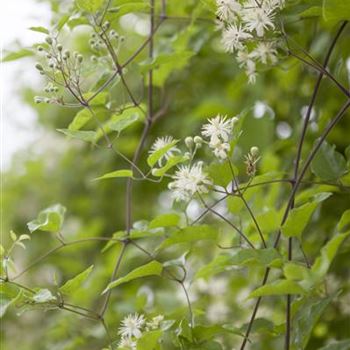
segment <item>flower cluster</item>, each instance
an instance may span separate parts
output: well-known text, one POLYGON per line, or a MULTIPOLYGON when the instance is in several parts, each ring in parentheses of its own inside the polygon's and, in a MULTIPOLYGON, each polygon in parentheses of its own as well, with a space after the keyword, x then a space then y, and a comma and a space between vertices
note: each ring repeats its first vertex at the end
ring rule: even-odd
POLYGON ((64 49, 55 36, 47 36, 45 39, 45 43, 38 47, 38 52, 43 55, 46 62, 42 63, 38 62, 35 66, 41 75, 45 75, 50 83, 45 87, 44 91, 51 94, 51 98, 40 96, 36 96, 33 100, 37 103, 45 102, 46 103, 62 103, 62 96, 58 96, 61 89, 59 87, 63 88, 68 87, 72 90, 76 91, 80 91, 80 82, 81 78, 80 76, 82 65, 84 58, 80 53, 76 51, 71 54, 70 50, 64 49))
POLYGON ((238 118, 235 117, 227 120, 226 116, 224 117, 219 115, 214 118, 209 119, 209 123, 205 124, 202 128, 202 135, 209 139, 209 147, 212 149, 215 156, 220 159, 226 159, 227 155, 230 150, 230 145, 228 142, 232 132, 233 126, 238 122, 238 118))
POLYGON ((277 60, 276 35, 276 15, 284 6, 284 0, 216 0, 217 4, 217 14, 219 21, 219 26, 222 30, 222 41, 225 51, 236 54, 236 59, 240 67, 244 68, 250 83, 255 83, 257 64, 266 64, 270 63, 275 64, 277 60))
MULTIPOLYGON (((201 131, 202 136, 186 137, 184 141, 187 148, 187 152, 182 152, 177 145, 179 142, 170 136, 166 136, 157 138, 149 151, 150 157, 154 158, 152 165, 156 161, 161 169, 153 168, 151 172, 153 176, 165 176, 167 170, 180 163, 182 163, 171 177, 172 181, 168 185, 172 198, 176 201, 182 201, 189 202, 196 195, 207 194, 213 185, 213 181, 205 171, 203 162, 194 160, 197 152, 203 145, 207 145, 217 159, 221 162, 228 160, 231 149, 230 142, 240 135, 239 131, 232 132, 240 120, 236 117, 229 118, 220 114, 215 117, 210 119, 202 126, 201 131)), ((256 164, 259 159, 257 147, 252 147, 249 153, 245 158, 245 163, 247 167, 247 174, 254 177, 256 170, 256 164)))
POLYGON ((156 330, 160 327, 161 323, 164 319, 164 315, 159 315, 152 318, 149 322, 145 319, 144 315, 134 314, 130 314, 123 319, 119 328, 118 334, 121 335, 121 339, 118 344, 118 348, 136 350, 137 343, 137 339, 141 337, 144 331, 156 330))

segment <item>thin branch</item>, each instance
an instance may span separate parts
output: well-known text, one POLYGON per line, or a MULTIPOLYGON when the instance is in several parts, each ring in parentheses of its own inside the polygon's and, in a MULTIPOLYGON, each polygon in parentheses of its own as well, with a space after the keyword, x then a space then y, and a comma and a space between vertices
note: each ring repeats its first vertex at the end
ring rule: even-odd
POLYGON ((209 206, 208 206, 200 194, 199 193, 199 197, 203 205, 212 213, 220 218, 234 229, 248 244, 252 249, 255 249, 254 245, 252 243, 244 233, 236 226, 231 222, 224 216, 219 213, 209 206))

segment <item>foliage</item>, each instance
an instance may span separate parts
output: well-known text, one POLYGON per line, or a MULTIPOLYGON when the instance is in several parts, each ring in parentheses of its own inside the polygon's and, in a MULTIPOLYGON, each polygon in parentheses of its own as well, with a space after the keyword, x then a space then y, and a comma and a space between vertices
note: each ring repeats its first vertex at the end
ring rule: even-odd
POLYGON ((35 67, 47 84, 40 96, 29 86, 22 87, 24 100, 36 109, 39 121, 54 145, 32 155, 18 154, 4 176, 3 206, 5 210, 1 247, 0 314, 4 319, 0 345, 7 349, 135 349, 140 350, 211 349, 349 349, 348 330, 350 290, 348 267, 350 225, 349 66, 349 3, 332 0, 294 1, 245 1, 87 0, 65 1, 45 0, 51 4, 53 19, 51 29, 35 25, 29 29, 42 34, 42 40, 33 46, 5 53, 3 62, 36 57, 35 67), (266 17, 263 27, 256 20, 252 9, 266 17))

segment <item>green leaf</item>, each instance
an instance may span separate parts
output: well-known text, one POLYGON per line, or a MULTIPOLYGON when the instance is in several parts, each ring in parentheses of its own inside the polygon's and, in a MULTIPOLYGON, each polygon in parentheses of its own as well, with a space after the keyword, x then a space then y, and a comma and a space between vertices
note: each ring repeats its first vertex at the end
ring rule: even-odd
POLYGON ((165 240, 158 246, 157 250, 161 250, 169 247, 175 245, 183 243, 189 243, 196 242, 200 240, 216 240, 218 236, 218 231, 214 227, 206 225, 199 225, 197 226, 189 226, 179 230, 173 233, 165 240))
MULTIPOLYGON (((212 163, 208 168, 208 173, 209 175, 213 180, 215 184, 226 188, 229 183, 233 180, 233 177, 231 169, 227 161, 222 163, 212 163)), ((239 174, 238 173, 238 170, 234 167, 235 175, 239 174)))
MULTIPOLYGON (((322 314, 325 310, 331 301, 333 297, 332 296, 327 298, 319 300, 308 299, 302 300, 299 304, 297 311, 293 318, 293 323, 292 327, 293 331, 291 344, 293 344, 292 349, 294 350, 305 349, 307 345, 313 329, 317 323, 322 314)), ((294 302, 293 305, 294 308, 294 302)))
POLYGON ((92 117, 92 115, 90 111, 84 108, 84 109, 78 112, 75 116, 72 122, 69 124, 68 129, 71 131, 76 131, 82 128, 92 117))
POLYGON ((102 294, 106 293, 107 291, 120 285, 139 278, 150 276, 160 276, 163 270, 163 265, 157 261, 151 261, 151 262, 135 269, 125 276, 114 281, 109 284, 103 292, 102 294))
POLYGON ((350 230, 350 208, 343 213, 339 222, 338 221, 337 230, 341 233, 350 230))
POLYGON ((117 115, 113 115, 108 123, 108 125, 110 129, 118 132, 119 133, 139 120, 140 117, 139 110, 135 108, 129 108, 124 110, 121 114, 117 115))
POLYGON ((113 14, 113 19, 117 18, 129 13, 134 12, 138 12, 147 10, 149 8, 149 4, 145 3, 141 1, 134 0, 135 3, 130 2, 130 3, 123 4, 118 7, 116 7, 112 8, 108 11, 113 14))
POLYGON ((14 52, 9 52, 5 54, 2 60, 2 62, 8 62, 17 60, 22 58, 29 57, 34 55, 34 53, 32 50, 26 49, 21 49, 21 50, 14 52))
POLYGON ((283 270, 285 277, 289 280, 294 280, 299 281, 310 278, 310 270, 306 267, 300 264, 295 263, 291 262, 289 262, 284 265, 283 270))
POLYGON ((18 287, 6 282, 0 282, 0 319, 4 316, 7 310, 17 299, 21 293, 18 287))
POLYGON ((105 0, 75 0, 78 7, 83 10, 93 13, 96 12, 101 9, 105 2, 105 0))
POLYGON ((107 173, 99 177, 94 179, 94 181, 108 179, 115 178, 119 178, 124 177, 122 178, 129 177, 133 177, 133 174, 132 170, 129 170, 125 169, 123 170, 119 170, 107 173))
POLYGON ((286 221, 282 227, 282 234, 287 237, 296 237, 301 238, 303 232, 310 220, 313 214, 320 202, 328 198, 332 193, 321 193, 316 196, 312 202, 309 202, 291 210, 289 215, 286 221))
POLYGON ((33 296, 33 300, 37 303, 46 303, 51 301, 55 301, 58 299, 54 296, 53 296, 51 292, 47 289, 41 289, 33 296))
POLYGON ((106 92, 100 92, 96 95, 95 95, 96 93, 92 91, 86 93, 84 93, 83 96, 85 100, 88 100, 90 106, 102 106, 106 104, 108 99, 108 93, 106 92))
POLYGON ((267 284, 254 290, 249 296, 249 298, 264 296, 277 295, 285 295, 289 294, 292 295, 296 294, 298 295, 302 295, 306 292, 305 291, 298 283, 290 280, 285 280, 281 279, 274 282, 270 284, 267 284))
POLYGON ((173 141, 164 147, 154 152, 148 156, 147 161, 148 165, 151 167, 153 167, 157 162, 160 158, 161 158, 171 149, 178 143, 178 140, 175 140, 173 141))
POLYGON ((58 232, 61 228, 64 220, 64 216, 66 211, 66 208, 60 204, 56 204, 49 207, 40 212, 37 218, 31 222, 27 223, 28 228, 31 233, 38 230, 50 232, 58 232))
POLYGON ((150 61, 147 60, 142 63, 140 63, 141 71, 142 73, 146 73, 148 71, 152 69, 155 69, 162 65, 170 65, 174 67, 174 68, 182 65, 186 63, 194 54, 194 52, 190 51, 182 51, 180 52, 176 52, 168 54, 161 54, 150 61))
POLYGON ((235 335, 245 336, 242 332, 237 329, 229 327, 225 327, 221 325, 215 325, 209 326, 197 325, 193 330, 193 335, 197 341, 199 343, 210 340, 226 333, 237 334, 235 335))
POLYGON ((43 33, 48 35, 49 34, 49 30, 44 27, 40 26, 36 26, 34 27, 30 27, 29 30, 37 32, 43 33))
POLYGON ((88 277, 93 269, 93 265, 91 265, 91 266, 73 278, 69 280, 63 285, 59 288, 59 291, 63 294, 69 295, 73 293, 80 288, 83 283, 88 277))
POLYGON ((325 21, 335 23, 344 20, 349 20, 350 18, 350 0, 323 0, 323 17, 325 21))
POLYGON ((315 261, 311 269, 312 273, 320 279, 325 276, 342 242, 350 235, 350 231, 345 233, 336 235, 321 249, 321 253, 319 257, 315 261))
POLYGON ((150 331, 145 333, 138 339, 137 344, 137 350, 153 350, 157 349, 156 346, 157 348, 158 341, 162 334, 162 330, 153 330, 155 331, 150 331))
POLYGON ((248 248, 249 249, 242 249, 235 251, 232 255, 227 254, 223 254, 219 255, 212 261, 207 265, 200 268, 196 274, 196 278, 207 278, 215 274, 220 273, 233 266, 251 266, 272 267, 276 267, 282 265, 282 258, 276 249, 272 248, 262 249, 257 250, 248 248))
POLYGON ((149 225, 149 229, 152 229, 162 227, 167 227, 176 226, 179 224, 180 218, 178 214, 163 214, 158 216, 151 221, 149 225))
POLYGON ((311 7, 305 10, 300 13, 299 12, 299 16, 303 18, 312 17, 317 17, 322 16, 322 7, 318 6, 311 6, 311 7))
POLYGON ((319 349, 320 350, 349 350, 350 348, 350 339, 346 339, 348 340, 336 341, 331 343, 319 349))
POLYGON ((163 167, 159 168, 154 168, 152 172, 152 175, 156 177, 163 177, 167 172, 169 170, 178 164, 186 161, 188 158, 184 156, 176 156, 169 158, 167 162, 163 167))
POLYGON ((58 129, 56 130, 64 134, 69 137, 81 140, 86 142, 90 142, 95 143, 96 132, 94 131, 83 131, 64 129, 58 129))
POLYGON ((325 142, 324 142, 318 151, 311 164, 311 169, 314 174, 324 180, 336 180, 340 178, 346 171, 346 161, 344 157, 341 153, 337 152, 334 145, 332 146, 325 142))

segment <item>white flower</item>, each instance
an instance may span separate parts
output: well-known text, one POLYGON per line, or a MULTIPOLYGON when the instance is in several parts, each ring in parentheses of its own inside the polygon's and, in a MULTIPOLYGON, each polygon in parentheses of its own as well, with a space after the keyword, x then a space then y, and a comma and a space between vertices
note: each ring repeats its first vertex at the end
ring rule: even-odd
POLYGON ((141 330, 145 323, 145 320, 143 315, 138 315, 136 312, 133 316, 131 314, 124 318, 119 329, 119 334, 124 338, 128 337, 129 338, 133 337, 134 336, 136 338, 140 338, 142 334, 141 330))
POLYGON ((202 169, 202 163, 198 162, 191 167, 190 165, 186 166, 180 166, 178 170, 173 177, 174 181, 170 183, 168 187, 172 192, 172 197, 178 201, 182 200, 186 201, 190 200, 192 196, 196 193, 202 194, 203 193, 208 193, 208 188, 212 183, 202 169))
POLYGON ((251 57, 258 59, 261 63, 266 64, 268 63, 268 59, 271 63, 276 63, 277 59, 276 57, 277 51, 273 42, 259 42, 257 46, 251 53, 251 57))
POLYGON ((272 10, 256 6, 256 3, 255 6, 247 7, 242 10, 242 19, 245 24, 246 29, 251 32, 255 31, 258 36, 262 37, 268 28, 272 29, 276 28, 273 22, 274 17, 274 13, 272 10))
POLYGON ((224 48, 227 52, 233 52, 236 50, 242 50, 244 47, 242 43, 244 40, 252 38, 252 35, 246 32, 240 25, 230 24, 223 32, 222 37, 222 41, 224 48))
POLYGON ((241 9, 241 5, 238 1, 234 0, 216 0, 217 6, 217 11, 216 13, 219 18, 225 21, 232 20, 236 17, 236 13, 238 13, 241 9))
POLYGON ((132 338, 124 337, 126 338, 122 338, 120 342, 118 344, 118 348, 121 348, 131 350, 136 350, 136 346, 137 346, 136 342, 131 339, 132 338))
POLYGON ((222 159, 226 159, 227 157, 227 153, 230 149, 230 144, 219 141, 220 142, 214 143, 209 143, 209 147, 213 149, 213 152, 216 157, 222 159))
POLYGON ((224 116, 218 115, 214 118, 209 119, 207 124, 203 125, 202 130, 202 135, 206 137, 210 138, 210 143, 215 144, 220 141, 228 141, 230 134, 231 136, 232 128, 232 120, 230 119, 226 120, 227 116, 224 116))
POLYGON ((281 9, 283 8, 285 4, 285 0, 265 0, 262 2, 262 6, 264 9, 272 11, 277 9, 281 9))
MULTIPOLYGON (((172 144, 175 140, 172 136, 165 136, 163 137, 158 137, 153 144, 149 153, 152 154, 159 150, 172 144)), ((173 146, 158 160, 158 165, 161 166, 163 165, 163 159, 167 160, 172 157, 173 157, 175 153, 180 153, 180 151, 177 147, 173 146)))
POLYGON ((244 49, 237 52, 236 59, 239 64, 240 69, 241 68, 244 67, 249 63, 247 62, 252 61, 252 58, 251 53, 244 49))
POLYGON ((247 62, 246 73, 248 77, 248 83, 251 84, 255 84, 256 80, 256 74, 257 76, 256 70, 256 66, 254 62, 253 61, 249 61, 247 62))

